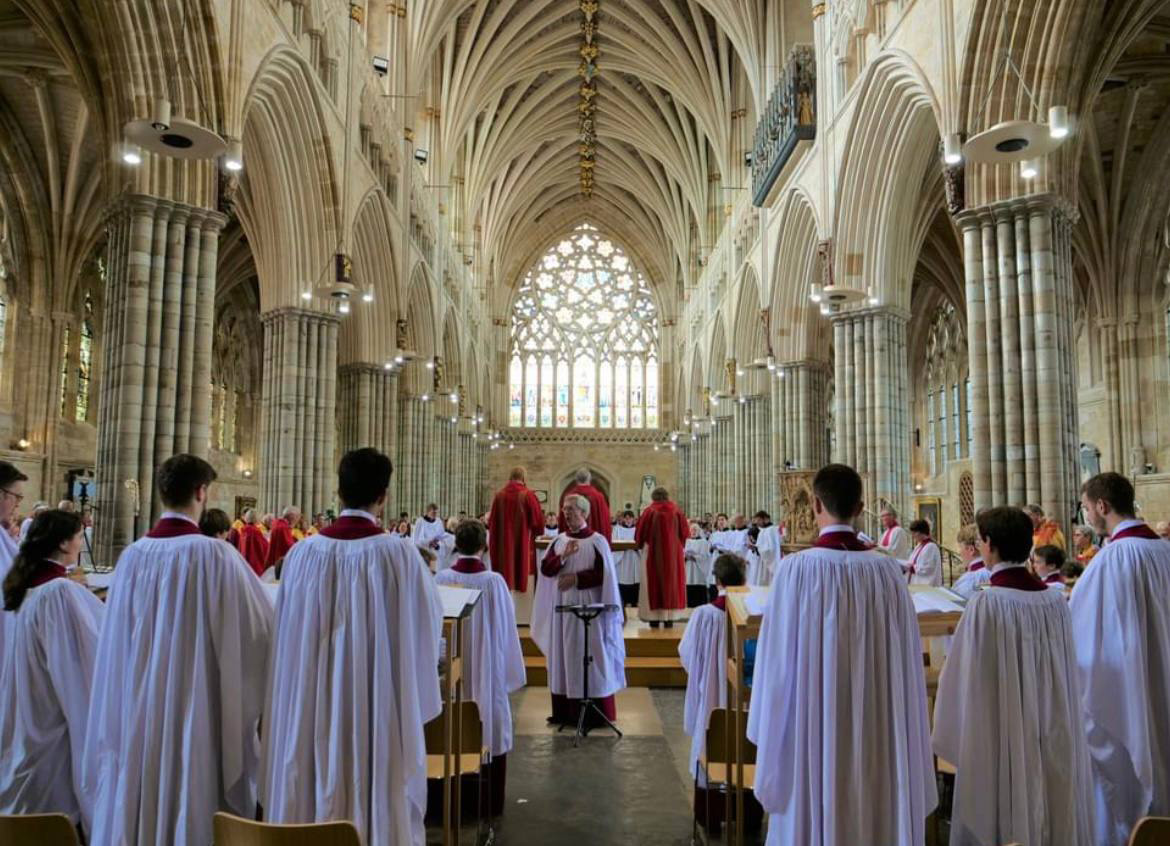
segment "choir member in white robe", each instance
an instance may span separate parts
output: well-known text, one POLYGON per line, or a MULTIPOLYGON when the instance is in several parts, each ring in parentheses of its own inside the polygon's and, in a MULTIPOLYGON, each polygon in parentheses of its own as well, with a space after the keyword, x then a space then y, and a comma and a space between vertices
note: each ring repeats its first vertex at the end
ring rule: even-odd
POLYGON ((913 551, 914 541, 909 532, 899 524, 897 514, 892 508, 883 508, 880 514, 880 519, 882 526, 882 531, 878 539, 877 545, 879 549, 886 552, 897 560, 903 561, 908 559, 913 551))
POLYGON ((384 508, 392 471, 390 459, 370 447, 348 452, 340 461, 338 491, 343 508, 333 525, 293 547, 285 561, 277 606, 266 704, 261 798, 268 820, 280 823, 305 823, 350 819, 368 846, 423 846, 426 802, 426 756, 424 725, 442 712, 438 672, 442 609, 437 587, 412 540, 385 533, 376 523, 384 508))
POLYGON ((1054 545, 1043 545, 1033 548, 1031 557, 1032 569, 1036 576, 1050 589, 1064 594, 1065 589, 1065 581, 1061 571, 1065 564, 1065 555, 1062 549, 1054 545))
POLYGON ((711 548, 712 555, 717 556, 725 552, 730 552, 734 554, 739 554, 738 535, 733 534, 726 514, 720 513, 716 516, 713 528, 708 538, 711 548))
MULTIPOLYGON (((23 487, 28 477, 12 464, 6 461, 0 461, 0 583, 2 583, 18 551, 18 543, 7 529, 15 517, 15 513, 23 498, 23 487)), ((0 609, 0 661, 4 655, 5 637, 4 612, 0 609)), ((25 537, 27 529, 22 522, 20 537, 25 537)), ((31 517, 26 520, 31 526, 31 517)))
POLYGON ((982 510, 977 517, 981 551, 992 572, 989 588, 972 597, 960 620, 943 669, 935 705, 933 743, 935 753, 956 767, 950 846, 998 846, 1012 841, 1037 846, 1093 846, 1092 785, 1088 749, 1083 731, 1071 620, 1067 602, 1028 571, 1025 562, 1032 544, 1032 522, 1019 508, 1000 507, 982 510))
POLYGON ((418 547, 430 549, 437 554, 441 546, 442 538, 446 530, 443 521, 438 518, 438 506, 431 502, 426 508, 423 515, 414 522, 411 532, 411 538, 418 547))
POLYGON ((458 556, 455 546, 455 532, 460 521, 455 517, 449 517, 445 524, 445 531, 440 540, 440 544, 437 552, 436 571, 442 571, 453 566, 458 556))
POLYGON ((1093 768, 1098 844, 1123 844, 1136 820, 1145 815, 1170 816, 1170 543, 1160 538, 1144 523, 1135 519, 1133 485, 1122 475, 1105 472, 1086 481, 1080 496, 1087 522, 1101 535, 1110 534, 1110 541, 1095 556, 1074 587, 1070 602, 1082 693, 1082 706, 1093 768))
MULTIPOLYGON (((724 553, 713 564, 713 575, 718 594, 714 600, 697 608, 689 620, 678 650, 681 661, 688 677, 684 706, 684 730, 691 739, 689 769, 695 780, 693 811, 697 822, 712 831, 723 821, 725 804, 720 794, 708 798, 705 779, 697 764, 705 749, 706 734, 712 710, 727 707, 726 646, 727 627, 726 604, 726 588, 745 585, 746 565, 741 557, 724 553)), ((758 804, 752 797, 748 806, 760 817, 758 804)))
POLYGON ((908 576, 910 584, 941 586, 943 582, 941 549, 931 537, 931 530, 928 522, 924 520, 913 520, 910 525, 910 533, 916 544, 908 560, 904 562, 903 567, 908 576))
POLYGON ((692 520, 689 525, 690 536, 684 547, 684 557, 687 598, 687 606, 692 608, 704 605, 710 600, 709 587, 711 583, 712 553, 709 542, 703 537, 700 525, 692 520))
POLYGON ((81 518, 75 513, 44 511, 34 520, 22 549, 4 581, 4 605, 9 628, 8 651, 0 661, 0 814, 63 813, 88 832, 91 818, 90 796, 81 789, 81 765, 95 655, 105 607, 88 589, 66 577, 66 568, 76 563, 83 543, 81 518))
POLYGON ((867 550, 850 525, 862 511, 861 479, 851 467, 832 464, 821 469, 813 480, 814 514, 821 532, 813 548, 788 557, 776 573, 760 632, 747 736, 757 745, 756 796, 770 816, 768 846, 786 844, 916 846, 924 841, 925 819, 937 803, 919 630, 914 607, 898 563, 882 553, 867 550))
MULTIPOLYGON (((581 495, 571 494, 565 500, 563 511, 569 530, 555 538, 541 559, 531 621, 532 638, 546 658, 553 713, 548 722, 575 726, 578 717, 579 701, 583 695, 584 624, 571 613, 557 613, 557 605, 606 603, 622 607, 609 543, 601 534, 587 528, 589 501, 581 495)), ((589 671, 589 694, 609 720, 616 720, 615 693, 626 686, 623 614, 618 610, 603 613, 591 622, 589 647, 592 660, 589 671)), ((586 726, 596 725, 587 719, 586 726)))
MULTIPOLYGON (((641 551, 637 549, 615 552, 615 563, 617 572, 619 589, 623 606, 638 607, 642 564, 641 560, 642 556, 641 551)), ((618 523, 613 526, 612 540, 633 541, 635 537, 635 514, 627 510, 620 513, 618 523)))
POLYGON ((765 586, 770 585, 777 565, 781 557, 781 544, 779 527, 773 524, 769 514, 763 510, 754 515, 758 531, 755 542, 755 554, 749 562, 748 585, 765 586))
POLYGON ((469 643, 464 650, 464 673, 470 698, 478 705, 483 729, 483 742, 493 756, 490 767, 492 816, 503 813, 506 781, 506 757, 513 745, 513 725, 509 694, 526 685, 526 673, 516 624, 514 602, 504 576, 487 569, 480 556, 487 547, 486 527, 478 520, 464 520, 456 530, 457 559, 453 566, 440 572, 436 577, 437 584, 479 590, 482 594, 469 619, 469 643))
POLYGON ((965 571, 954 582, 951 589, 964 599, 968 599, 990 580, 990 570, 986 566, 977 546, 979 538, 975 524, 969 524, 959 531, 956 538, 959 557, 965 566, 965 571))
POLYGON ((545 527, 543 533, 545 537, 555 537, 560 533, 556 514, 552 512, 546 512, 545 519, 545 527))
POLYGON ((197 527, 216 471, 196 455, 179 454, 162 463, 154 487, 166 509, 150 532, 122 552, 115 571, 97 653, 83 761, 83 790, 93 798, 92 843, 155 846, 211 843, 213 813, 222 810, 254 819, 259 761, 258 726, 263 708, 265 671, 274 609, 264 587, 237 551, 224 541, 202 535, 197 527))

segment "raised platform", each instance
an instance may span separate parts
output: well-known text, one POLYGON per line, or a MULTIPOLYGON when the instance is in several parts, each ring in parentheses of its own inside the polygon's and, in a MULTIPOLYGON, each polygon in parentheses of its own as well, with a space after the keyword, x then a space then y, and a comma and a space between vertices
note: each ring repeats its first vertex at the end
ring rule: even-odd
MULTIPOLYGON (((626 609, 631 616, 624 629, 627 683, 629 687, 671 687, 686 688, 687 677, 678 655, 678 646, 685 630, 685 622, 676 622, 672 629, 651 629, 649 625, 636 619, 636 609, 626 609)), ((531 638, 528 625, 519 625, 519 632, 529 686, 547 686, 547 669, 545 659, 531 638)))

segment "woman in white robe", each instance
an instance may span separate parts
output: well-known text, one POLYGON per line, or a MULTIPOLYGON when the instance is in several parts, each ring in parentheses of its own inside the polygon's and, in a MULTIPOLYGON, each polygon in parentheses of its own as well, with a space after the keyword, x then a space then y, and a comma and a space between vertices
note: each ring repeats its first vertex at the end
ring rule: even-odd
POLYGON ((909 528, 916 545, 908 561, 902 563, 908 575, 910 584, 941 586, 943 582, 941 551, 937 543, 932 540, 930 527, 926 520, 916 520, 911 522, 909 528))
POLYGON ((513 725, 509 694, 526 685, 526 673, 516 624, 514 603, 506 582, 501 574, 488 570, 479 556, 486 547, 486 528, 477 521, 465 521, 456 532, 456 561, 436 575, 436 584, 479 590, 481 595, 470 617, 468 645, 464 647, 463 661, 469 696, 478 706, 483 729, 483 742, 492 755, 492 815, 496 815, 503 811, 505 759, 513 744, 513 725))
POLYGON ((1028 573, 1023 563, 1031 546, 1031 521, 1022 510, 1002 507, 984 510, 978 515, 983 556, 993 571, 988 588, 977 593, 967 605, 954 636, 941 676, 935 707, 933 746, 936 753, 957 769, 951 824, 950 846, 994 846, 1013 841, 1035 846, 1093 846, 1093 797, 1088 748, 1083 729, 1072 626, 1066 600, 1028 573))
POLYGON ((956 594, 968 600, 982 586, 988 583, 991 574, 977 548, 978 537, 976 525, 970 524, 961 529, 956 537, 958 553, 965 567, 965 571, 954 583, 951 588, 956 594))
POLYGON ((688 607, 700 607, 708 602, 710 596, 708 590, 711 583, 712 552, 709 542, 702 537, 701 528, 697 522, 690 521, 690 537, 684 547, 684 559, 688 607))
POLYGON ((83 541, 81 518, 76 514, 53 510, 40 513, 31 526, 22 549, 4 581, 4 602, 9 634, 0 668, 0 814, 63 813, 88 832, 92 812, 88 796, 81 788, 81 764, 96 649, 105 607, 87 588, 66 578, 66 568, 77 563, 83 541))

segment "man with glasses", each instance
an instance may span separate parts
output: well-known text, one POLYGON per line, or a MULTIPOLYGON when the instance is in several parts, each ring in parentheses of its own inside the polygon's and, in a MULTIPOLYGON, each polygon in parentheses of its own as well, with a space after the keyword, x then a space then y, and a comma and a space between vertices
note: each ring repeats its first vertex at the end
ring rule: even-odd
POLYGON ((18 545, 12 535, 10 528, 18 508, 24 497, 23 486, 28 477, 12 464, 5 461, 0 461, 0 525, 3 529, 0 533, 0 581, 6 575, 12 560, 18 550, 18 545))

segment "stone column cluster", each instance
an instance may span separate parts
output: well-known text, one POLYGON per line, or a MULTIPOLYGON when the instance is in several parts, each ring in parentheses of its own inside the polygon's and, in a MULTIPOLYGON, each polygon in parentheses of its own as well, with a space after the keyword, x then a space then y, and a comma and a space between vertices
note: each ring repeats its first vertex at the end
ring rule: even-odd
POLYGON ((400 394, 399 403, 399 429, 400 433, 396 465, 396 496, 397 510, 417 514, 431 501, 437 501, 437 479, 434 470, 437 463, 436 417, 433 403, 424 400, 419 396, 400 394))
POLYGON ((108 563, 133 539, 135 490, 140 504, 139 530, 145 530, 161 510, 154 486, 155 469, 169 456, 183 451, 205 456, 210 446, 210 380, 218 235, 226 219, 218 212, 142 195, 126 196, 110 216, 104 350, 99 402, 97 466, 103 469, 96 496, 98 518, 95 556, 108 563))
POLYGON ((264 388, 262 404, 259 474, 262 507, 275 511, 294 504, 308 514, 331 506, 336 500, 336 469, 335 456, 338 318, 333 315, 303 309, 283 308, 262 315, 264 331, 264 388))
POLYGON ((906 334, 907 314, 888 307, 843 312, 834 316, 836 455, 833 459, 853 466, 866 482, 865 498, 869 508, 880 508, 884 499, 905 514, 910 483, 910 419, 906 334))
POLYGON ((815 470, 829 462, 829 454, 827 393, 830 375, 827 363, 815 361, 799 361, 778 365, 776 378, 772 382, 772 415, 774 423, 772 430, 773 470, 776 475, 788 469, 815 470))
POLYGON ((743 398, 735 403, 735 411, 733 419, 735 463, 732 469, 733 493, 731 506, 735 511, 749 516, 759 510, 771 510, 775 497, 774 475, 770 472, 773 464, 770 433, 772 419, 769 398, 759 395, 743 398))
MULTIPOLYGON (((340 442, 339 454, 363 447, 372 447, 395 459, 398 434, 398 374, 379 365, 358 363, 341 366, 338 375, 338 430, 340 442)), ((394 473, 400 472, 396 462, 394 473)))
POLYGON ((973 476, 976 508, 1004 504, 1039 503, 1051 517, 1067 523, 1075 509, 1078 492, 1078 411, 1076 402, 1071 259, 1071 217, 1053 197, 1045 195, 1010 200, 967 211, 957 218, 963 234, 973 418, 973 476))

